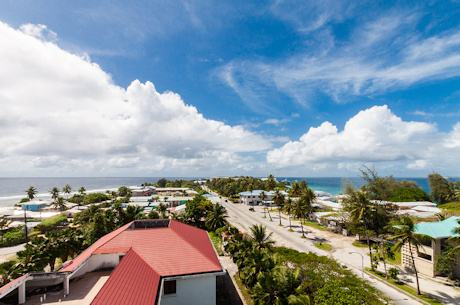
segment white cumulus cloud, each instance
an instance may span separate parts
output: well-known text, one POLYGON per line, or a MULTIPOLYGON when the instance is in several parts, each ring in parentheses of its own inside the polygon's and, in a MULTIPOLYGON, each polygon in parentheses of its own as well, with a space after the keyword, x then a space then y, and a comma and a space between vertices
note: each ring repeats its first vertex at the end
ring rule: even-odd
POLYGON ((187 173, 188 169, 228 168, 237 162, 247 160, 238 153, 261 151, 271 148, 271 141, 240 126, 231 126, 222 122, 205 118, 195 107, 185 104, 179 95, 172 92, 159 93, 151 82, 142 83, 135 79, 127 89, 114 85, 110 76, 84 54, 80 56, 65 51, 48 38, 51 32, 44 26, 24 25, 18 31, 4 23, 0 23, 0 100, 2 104, 0 114, 0 174, 48 174, 41 171, 46 168, 50 174, 65 174, 84 173, 103 174, 128 173, 117 171, 128 168, 140 170, 146 173, 158 170, 166 170, 170 173, 187 173))
POLYGON ((269 163, 280 167, 304 165, 319 162, 327 162, 336 161, 343 165, 343 161, 373 162, 422 159, 430 156, 431 152, 426 147, 427 140, 437 130, 432 124, 421 122, 406 122, 392 113, 388 106, 373 106, 375 107, 361 111, 356 115, 349 119, 342 131, 329 122, 325 122, 318 127, 313 127, 297 141, 291 141, 279 148, 268 152, 267 159, 269 163))

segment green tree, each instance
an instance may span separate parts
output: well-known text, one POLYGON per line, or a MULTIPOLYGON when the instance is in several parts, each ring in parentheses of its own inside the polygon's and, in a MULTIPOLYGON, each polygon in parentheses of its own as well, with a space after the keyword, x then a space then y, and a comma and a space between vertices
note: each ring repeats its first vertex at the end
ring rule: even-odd
POLYGON ((228 223, 226 219, 228 217, 226 209, 218 203, 216 203, 210 211, 208 211, 205 224, 209 230, 214 231, 219 228, 226 226, 227 226, 228 223))
POLYGON ((290 195, 293 197, 299 197, 300 195, 300 191, 301 193, 300 187, 297 181, 294 181, 291 186, 290 195))
POLYGON ((55 201, 53 205, 55 208, 61 210, 59 211, 64 211, 66 208, 65 202, 63 197, 58 197, 55 201))
POLYGON ((348 199, 344 203, 343 209, 350 214, 350 219, 351 223, 355 224, 359 223, 363 225, 369 252, 371 266, 373 270, 372 258, 372 254, 371 247, 369 239, 369 233, 368 229, 371 215, 374 211, 374 206, 369 200, 364 192, 353 189, 348 189, 347 191, 348 199))
POLYGON ((403 202, 422 201, 429 201, 430 199, 427 193, 421 189, 419 188, 400 188, 393 192, 389 198, 389 201, 396 202, 403 202))
POLYGON ((148 215, 148 219, 159 219, 160 217, 160 216, 157 211, 151 210, 153 211, 150 211, 148 215))
POLYGON ((285 203, 283 207, 284 212, 288 215, 289 221, 289 230, 292 231, 291 218, 294 209, 293 202, 290 196, 289 196, 285 203))
POLYGON ((273 233, 269 233, 269 235, 266 231, 266 227, 262 225, 254 225, 250 227, 250 237, 256 248, 270 248, 274 243, 274 241, 270 239, 273 233))
POLYGON ((261 200, 264 205, 264 217, 266 217, 265 214, 266 210, 266 206, 265 201, 267 197, 266 193, 263 191, 261 191, 260 196, 259 196, 261 200))
POLYGON ((66 199, 69 199, 69 197, 72 191, 72 186, 68 184, 66 184, 62 189, 63 193, 67 194, 66 195, 66 199))
POLYGON ((38 192, 36 188, 34 186, 30 186, 25 192, 27 193, 27 197, 32 201, 35 197, 38 192))
POLYGON ((308 212, 308 208, 304 203, 302 200, 298 199, 299 200, 294 201, 293 214, 296 218, 300 219, 301 228, 302 232, 302 238, 306 238, 304 232, 303 226, 303 222, 302 222, 305 217, 306 213, 308 212))
POLYGON ((59 197, 60 191, 58 187, 54 187, 49 191, 51 195, 51 197, 54 201, 55 200, 59 197))
POLYGON ((85 187, 82 186, 78 191, 82 196, 86 195, 86 191, 85 187))
POLYGON ((452 279, 453 278, 453 274, 455 263, 455 258, 456 254, 455 251, 451 251, 455 248, 451 245, 447 245, 443 250, 442 248, 442 253, 436 257, 434 269, 442 275, 446 275, 450 278, 452 279))
POLYGON ((118 194, 120 197, 124 197, 129 198, 132 196, 132 192, 131 191, 128 187, 124 186, 120 186, 118 190, 118 194))
POLYGON ((276 184, 275 178, 271 173, 268 177, 267 182, 267 187, 269 191, 273 190, 275 188, 276 184))
POLYGON ((161 202, 157 207, 157 209, 160 215, 160 218, 165 219, 163 218, 167 218, 166 215, 167 209, 167 205, 165 203, 161 202))
POLYGON ((284 205, 284 195, 281 194, 279 190, 276 190, 273 199, 274 204, 278 207, 279 216, 280 224, 279 222, 280 227, 282 225, 281 218, 281 211, 284 205))
POLYGON ((449 181, 438 173, 434 172, 428 175, 429 185, 431 190, 430 192, 430 196, 433 201, 440 205, 444 203, 448 202, 451 197, 454 190, 453 183, 449 181))
POLYGON ((391 223, 391 229, 395 234, 387 239, 393 240, 397 240, 397 242, 393 248, 394 250, 398 250, 400 251, 404 244, 408 244, 413 270, 415 274, 416 278, 417 290, 417 294, 420 295, 419 281, 418 277, 418 273, 415 264, 413 254, 413 250, 414 248, 418 254, 419 248, 422 244, 421 239, 432 239, 429 236, 415 233, 416 228, 416 224, 413 219, 406 215, 403 215, 398 218, 394 219, 391 223))

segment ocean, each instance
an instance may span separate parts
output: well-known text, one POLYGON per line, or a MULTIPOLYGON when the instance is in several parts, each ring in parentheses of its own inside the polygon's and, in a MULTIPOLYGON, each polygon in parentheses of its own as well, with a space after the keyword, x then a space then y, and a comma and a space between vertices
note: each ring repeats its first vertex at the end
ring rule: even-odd
MULTIPOLYGON (((34 186, 38 190, 37 199, 50 199, 51 197, 49 193, 50 189, 54 187, 61 189, 67 184, 72 185, 73 192, 77 192, 83 186, 89 192, 104 192, 107 190, 113 190, 117 189, 121 186, 137 186, 145 182, 154 183, 163 177, 67 177, 53 177, 49 178, 39 177, 31 177, 29 178, 0 178, 0 207, 7 207, 18 203, 21 199, 26 197, 26 191, 30 186, 34 186)), ((182 179, 187 180, 198 179, 193 177, 165 177, 170 180, 182 179)))
MULTIPOLYGON (((49 189, 55 187, 61 188, 67 184, 71 184, 75 193, 82 185, 88 191, 92 192, 97 191, 103 192, 116 189, 121 186, 135 186, 145 182, 154 183, 162 177, 72 177, 38 178, 0 178, 0 207, 10 207, 17 203, 26 196, 25 190, 32 186, 37 188, 39 199, 50 199, 49 189)), ((292 182, 295 180, 299 181, 305 179, 309 187, 315 190, 324 191, 336 196, 342 192, 342 184, 345 178, 339 177, 322 177, 318 178, 306 177, 277 177, 279 181, 286 180, 292 182)), ((403 179, 414 181, 424 190, 428 193, 430 192, 427 178, 412 178, 395 178, 400 181, 403 179)), ((360 187, 364 182, 360 177, 350 177, 349 179, 355 186, 360 187)), ((200 177, 165 177, 169 180, 181 179, 188 180, 200 179, 200 177)), ((458 178, 448 178, 452 183, 460 179, 458 178)))

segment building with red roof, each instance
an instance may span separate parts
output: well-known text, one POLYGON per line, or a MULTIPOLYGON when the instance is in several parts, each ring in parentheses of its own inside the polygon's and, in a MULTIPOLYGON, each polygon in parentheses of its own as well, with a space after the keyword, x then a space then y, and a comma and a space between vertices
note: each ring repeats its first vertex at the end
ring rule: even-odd
POLYGON ((66 262, 58 272, 50 273, 28 274, 0 288, 0 299, 15 289, 18 289, 18 303, 23 304, 26 300, 26 292, 29 287, 45 286, 63 282, 64 294, 71 296, 72 292, 72 281, 90 272, 113 269, 108 279, 90 303, 95 305, 108 304, 118 305, 131 304, 216 304, 216 276, 226 273, 223 269, 210 239, 206 231, 172 220, 136 220, 104 236, 73 260, 66 262))

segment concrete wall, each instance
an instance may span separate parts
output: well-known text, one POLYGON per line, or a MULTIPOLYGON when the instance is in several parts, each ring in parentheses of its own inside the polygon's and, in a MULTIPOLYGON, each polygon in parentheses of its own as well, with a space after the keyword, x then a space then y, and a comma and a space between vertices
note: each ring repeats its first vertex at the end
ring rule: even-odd
POLYGON ((111 269, 115 268, 118 264, 120 255, 124 255, 126 253, 111 253, 109 254, 100 254, 92 255, 88 260, 76 273, 72 275, 72 279, 73 278, 77 277, 89 272, 105 269, 111 269))
POLYGON ((176 280, 176 294, 164 295, 162 288, 161 291, 160 300, 159 304, 164 305, 204 305, 209 304, 216 305, 216 276, 207 276, 205 277, 199 277, 176 280))

